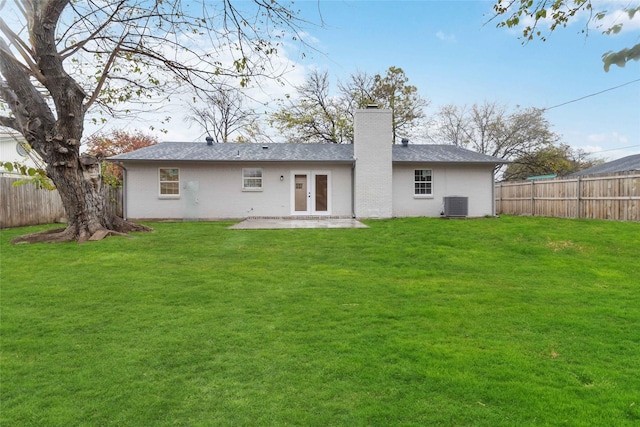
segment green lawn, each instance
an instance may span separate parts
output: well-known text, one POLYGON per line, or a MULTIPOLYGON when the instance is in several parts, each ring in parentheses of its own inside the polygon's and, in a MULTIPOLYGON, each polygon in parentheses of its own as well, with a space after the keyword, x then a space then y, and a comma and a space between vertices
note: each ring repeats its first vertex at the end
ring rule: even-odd
POLYGON ((475 220, 401 219, 368 222, 368 229, 227 230, 228 223, 155 223, 156 232, 83 244, 9 245, 9 239, 44 227, 0 231, 1 314, 0 426, 274 426, 289 425, 312 426, 444 426, 633 425, 640 424, 640 223, 505 217, 475 220))

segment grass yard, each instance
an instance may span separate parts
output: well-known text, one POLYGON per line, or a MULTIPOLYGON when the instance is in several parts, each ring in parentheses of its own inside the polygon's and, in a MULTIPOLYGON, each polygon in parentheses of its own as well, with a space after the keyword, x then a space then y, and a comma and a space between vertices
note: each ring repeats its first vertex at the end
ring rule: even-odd
POLYGON ((0 426, 431 426, 623 426, 640 425, 640 223, 507 217, 475 220, 401 219, 367 222, 369 229, 227 230, 228 223, 155 223, 156 232, 83 244, 9 245, 9 239, 44 227, 0 231, 1 327, 0 426))

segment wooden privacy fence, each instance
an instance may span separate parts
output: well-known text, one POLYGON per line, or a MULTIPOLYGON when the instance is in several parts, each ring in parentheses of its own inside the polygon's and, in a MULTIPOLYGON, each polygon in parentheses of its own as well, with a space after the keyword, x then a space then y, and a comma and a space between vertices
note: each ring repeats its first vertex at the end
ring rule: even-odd
MULTIPOLYGON (((31 183, 16 186, 12 185, 21 178, 0 177, 0 228, 6 228, 59 222, 65 218, 65 212, 59 195, 56 190, 39 189, 31 183)), ((103 189, 108 210, 122 217, 122 190, 105 185, 103 189)))
POLYGON ((612 174, 604 176, 600 175, 588 175, 570 178, 563 178, 543 180, 535 180, 511 183, 500 183, 495 186, 496 213, 515 215, 526 215, 569 218, 603 219, 631 221, 640 221, 640 173, 636 171, 612 174))

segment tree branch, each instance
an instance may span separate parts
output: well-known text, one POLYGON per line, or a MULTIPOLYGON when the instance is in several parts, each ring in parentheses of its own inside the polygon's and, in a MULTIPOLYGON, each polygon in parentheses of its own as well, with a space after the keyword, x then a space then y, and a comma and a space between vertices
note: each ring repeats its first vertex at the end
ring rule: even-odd
POLYGON ((11 30, 4 20, 0 16, 0 32, 2 32, 11 44, 13 44, 18 52, 25 62, 27 64, 20 63, 15 56, 11 53, 11 60, 15 61, 20 67, 22 67, 25 73, 29 73, 35 77, 40 83, 43 83, 45 79, 33 59, 33 52, 20 37, 11 30))
POLYGON ((15 130, 19 132, 21 131, 20 127, 16 119, 11 117, 4 116, 0 116, 0 126, 2 126, 10 128, 15 130))
POLYGON ((59 53, 63 61, 77 52, 85 46, 91 41, 95 39, 99 33, 105 29, 108 25, 112 23, 115 18, 121 7, 125 4, 126 0, 121 0, 116 7, 113 13, 106 19, 104 23, 95 29, 90 35, 86 37, 78 43, 71 45, 66 48, 62 49, 59 53))
POLYGON ((0 38, 0 72, 5 79, 0 81, 0 98, 6 102, 14 116, 14 120, 18 127, 17 130, 24 134, 24 130, 28 127, 28 122, 31 117, 39 117, 40 121, 46 120, 52 122, 55 120, 45 100, 35 87, 30 79, 29 74, 24 72, 24 66, 18 62, 10 51, 4 39, 0 38))
POLYGON ((120 51, 121 44, 123 39, 127 36, 125 34, 121 40, 111 53, 105 65, 99 80, 89 100, 85 103, 83 107, 86 113, 93 103, 97 100, 100 93, 107 79, 112 66, 117 56, 120 51))

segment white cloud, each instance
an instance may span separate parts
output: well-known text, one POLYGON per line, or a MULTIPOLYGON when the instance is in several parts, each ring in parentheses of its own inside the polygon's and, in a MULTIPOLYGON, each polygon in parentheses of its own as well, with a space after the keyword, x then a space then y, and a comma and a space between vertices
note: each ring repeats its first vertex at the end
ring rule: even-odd
POLYGON ((305 43, 311 46, 314 46, 320 48, 321 46, 321 40, 310 33, 305 31, 300 31, 297 35, 299 39, 301 39, 305 43))
POLYGON ((598 153, 603 151, 604 149, 602 146, 598 145, 585 145, 583 146, 573 147, 579 149, 587 153, 598 153))
MULTIPOLYGON (((115 129, 139 130, 157 137, 159 141, 169 141, 192 142, 201 140, 203 130, 196 125, 187 123, 185 117, 188 111, 188 105, 192 103, 193 93, 184 93, 172 96, 171 101, 166 103, 156 111, 145 111, 133 113, 127 118, 115 118, 109 119, 106 125, 97 126, 87 121, 85 125, 85 137, 97 132, 108 132, 115 129)), ((279 82, 275 80, 266 78, 251 81, 255 83, 249 87, 241 89, 247 97, 245 107, 253 109, 259 113, 270 113, 275 106, 275 100, 284 98, 285 94, 294 92, 293 85, 299 85, 305 81, 305 67, 291 62, 288 66, 292 68, 285 74, 286 81, 279 82)), ((277 61, 284 63, 288 61, 285 56, 280 56, 277 61)), ((132 104, 132 110, 141 109, 140 105, 132 104)))
MULTIPOLYGON (((193 90, 181 90, 170 95, 170 102, 164 99, 150 100, 150 104, 144 105, 135 102, 119 105, 120 110, 130 109, 132 113, 116 118, 110 118, 106 124, 95 125, 87 119, 84 134, 85 138, 95 133, 107 133, 116 129, 139 130, 157 137, 159 141, 180 141, 185 142, 200 141, 203 131, 199 126, 185 122, 189 107, 193 102, 193 90)), ((265 67, 264 74, 268 76, 278 76, 278 79, 266 77, 256 77, 250 80, 248 87, 240 88, 247 97, 244 107, 254 109, 257 113, 271 112, 275 105, 275 101, 294 91, 293 87, 305 82, 307 67, 297 60, 302 46, 286 43, 279 46, 276 52, 268 57, 267 61, 262 63, 265 67)), ((216 59, 225 67, 231 67, 234 58, 228 50, 221 49, 215 50, 205 37, 194 37, 190 35, 187 39, 183 36, 184 44, 199 52, 215 54, 216 59)), ((189 64, 195 67, 202 66, 202 61, 182 51, 172 52, 170 46, 162 46, 163 54, 183 64, 189 64)), ((220 77, 225 84, 239 87, 239 79, 220 77)))
POLYGON ((613 132, 588 134, 584 139, 585 144, 572 144, 573 147, 594 155, 593 157, 602 158, 608 161, 613 160, 630 155, 640 153, 640 146, 628 145, 633 144, 627 136, 614 131, 613 132))
POLYGON ((629 138, 614 131, 614 132, 594 134, 587 135, 587 142, 595 144, 604 144, 616 146, 625 145, 629 143, 629 138))
POLYGON ((454 43, 456 42, 456 38, 454 34, 447 34, 440 30, 436 33, 436 36, 439 40, 447 42, 454 43))

